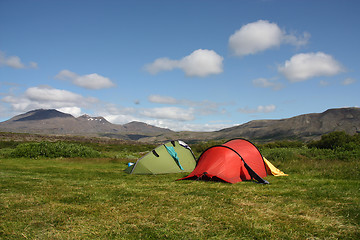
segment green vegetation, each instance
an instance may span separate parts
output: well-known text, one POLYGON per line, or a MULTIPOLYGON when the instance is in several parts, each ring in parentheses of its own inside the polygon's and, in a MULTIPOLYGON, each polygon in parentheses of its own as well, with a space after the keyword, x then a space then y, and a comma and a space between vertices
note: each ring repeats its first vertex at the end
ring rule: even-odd
POLYGON ((309 147, 325 149, 330 149, 337 150, 335 149, 346 150, 359 150, 360 148, 360 134, 353 135, 348 135, 347 133, 343 132, 339 131, 341 132, 333 132, 322 136, 320 140, 318 141, 310 142, 309 147))
POLYGON ((106 158, 125 159, 135 161, 143 155, 151 150, 157 146, 153 144, 134 144, 125 143, 121 144, 88 144, 86 145, 100 152, 102 152, 102 156, 106 158))
POLYGON ((290 141, 282 140, 284 141, 280 141, 272 142, 261 145, 261 147, 266 148, 298 148, 306 146, 304 145, 306 144, 300 141, 290 141))
MULTIPOLYGON (((322 148, 315 146, 328 137, 324 136, 320 141, 309 144, 286 142, 259 145, 261 153, 289 177, 266 177, 270 185, 262 185, 251 182, 228 184, 217 182, 187 181, 174 181, 186 174, 154 175, 130 175, 123 172, 128 161, 135 161, 137 157, 152 149, 155 145, 126 143, 118 145, 112 144, 63 142, 55 143, 46 142, 47 146, 63 145, 65 150, 85 147, 100 154, 98 157, 87 158, 81 157, 66 157, 65 153, 52 157, 39 156, 31 159, 34 149, 21 157, 15 157, 14 153, 31 145, 35 150, 36 143, 0 142, 0 239, 194 239, 360 239, 360 149, 343 147, 356 141, 357 137, 336 147, 322 148)), ((191 146, 197 156, 213 143, 199 143, 191 146)))
POLYGON ((57 158, 61 157, 65 158, 78 157, 91 158, 100 157, 100 152, 96 151, 89 147, 78 144, 74 144, 65 142, 41 142, 37 143, 24 143, 17 145, 15 149, 11 152, 10 156, 16 158, 20 157, 29 158, 37 158, 41 157, 52 158, 57 158))

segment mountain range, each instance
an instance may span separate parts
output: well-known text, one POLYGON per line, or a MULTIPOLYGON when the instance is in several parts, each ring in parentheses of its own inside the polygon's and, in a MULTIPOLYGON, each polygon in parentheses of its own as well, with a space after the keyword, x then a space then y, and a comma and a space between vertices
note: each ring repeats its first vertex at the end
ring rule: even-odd
POLYGON ((116 138, 116 139, 160 142, 175 139, 180 139, 192 142, 209 140, 230 139, 239 137, 258 141, 289 140, 296 140, 307 141, 319 138, 321 135, 335 131, 344 131, 350 134, 360 133, 360 108, 339 108, 337 109, 330 109, 322 113, 317 113, 305 114, 289 118, 277 120, 255 120, 247 123, 213 132, 193 132, 187 131, 179 132, 175 132, 169 129, 161 128, 150 125, 140 122, 131 122, 123 125, 111 123, 102 117, 92 117, 88 115, 83 115, 77 118, 71 115, 52 109, 39 109, 15 116, 8 120, 0 123, 0 132, 29 133, 59 135, 69 135, 116 138))

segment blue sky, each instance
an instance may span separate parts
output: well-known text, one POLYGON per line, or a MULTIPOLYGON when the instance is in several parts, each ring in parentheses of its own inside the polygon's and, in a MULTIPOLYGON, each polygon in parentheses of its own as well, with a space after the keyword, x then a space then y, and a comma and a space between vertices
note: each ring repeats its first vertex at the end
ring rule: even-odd
POLYGON ((0 0, 0 120, 4 121, 15 115, 39 108, 49 109, 54 108, 78 116, 85 114, 104 117, 113 123, 122 124, 134 121, 140 121, 174 130, 212 131, 260 119, 278 119, 291 117, 302 114, 322 112, 330 108, 359 107, 360 74, 360 27, 360 1, 300 0, 198 1, 166 1, 54 0, 0 0))

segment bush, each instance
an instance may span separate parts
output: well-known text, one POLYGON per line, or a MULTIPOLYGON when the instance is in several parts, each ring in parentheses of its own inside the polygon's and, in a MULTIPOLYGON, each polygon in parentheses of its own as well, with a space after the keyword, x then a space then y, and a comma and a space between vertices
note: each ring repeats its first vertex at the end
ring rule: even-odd
POLYGON ((352 136, 348 134, 343 131, 336 131, 331 133, 323 135, 320 140, 316 141, 314 141, 308 144, 308 147, 313 148, 327 149, 331 149, 336 150, 334 149, 353 150, 360 149, 360 135, 358 134, 352 136))
POLYGON ((285 140, 281 141, 277 141, 264 144, 260 145, 259 148, 300 148, 304 146, 304 143, 300 141, 294 141, 285 140))
POLYGON ((16 147, 19 143, 14 141, 0 141, 0 149, 7 148, 12 148, 16 147))
POLYGON ((55 158, 62 157, 66 158, 75 157, 100 157, 100 152, 96 151, 89 147, 83 146, 79 144, 75 144, 62 142, 41 142, 37 143, 26 143, 20 144, 11 152, 10 157, 20 157, 35 158, 42 157, 55 158))
POLYGON ((266 148, 261 150, 261 154, 270 161, 272 161, 274 160, 278 162, 284 162, 291 161, 298 158, 297 149, 287 148, 266 148))

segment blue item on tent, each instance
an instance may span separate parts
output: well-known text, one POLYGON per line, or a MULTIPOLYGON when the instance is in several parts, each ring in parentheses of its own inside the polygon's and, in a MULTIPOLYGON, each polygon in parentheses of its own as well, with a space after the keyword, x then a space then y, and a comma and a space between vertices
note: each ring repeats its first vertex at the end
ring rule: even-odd
POLYGON ((164 145, 168 152, 172 157, 178 165, 181 170, 184 170, 179 161, 178 155, 177 154, 174 148, 175 147, 169 147, 165 145, 164 145))
POLYGON ((129 162, 128 165, 129 168, 131 166, 135 164, 133 162, 129 162))

